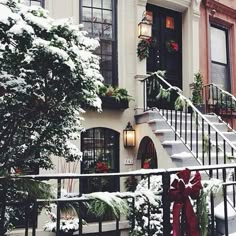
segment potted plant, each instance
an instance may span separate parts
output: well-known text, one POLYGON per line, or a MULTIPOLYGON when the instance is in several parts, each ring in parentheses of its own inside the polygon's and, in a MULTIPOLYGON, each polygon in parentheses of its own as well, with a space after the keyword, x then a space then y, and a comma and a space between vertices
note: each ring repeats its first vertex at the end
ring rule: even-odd
POLYGON ((114 109, 127 109, 129 106, 129 101, 132 100, 126 89, 122 88, 115 88, 110 85, 105 85, 99 88, 99 94, 102 101, 102 106, 103 108, 114 109))
POLYGON ((203 84, 202 80, 202 76, 199 72, 195 74, 194 75, 194 80, 193 84, 192 97, 191 99, 193 104, 200 112, 204 113, 204 107, 202 95, 203 84))

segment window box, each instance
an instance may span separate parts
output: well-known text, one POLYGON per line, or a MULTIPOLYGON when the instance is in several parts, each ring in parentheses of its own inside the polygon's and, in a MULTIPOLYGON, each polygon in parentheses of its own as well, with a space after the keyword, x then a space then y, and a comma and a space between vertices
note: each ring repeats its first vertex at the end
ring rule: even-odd
POLYGON ((124 99, 118 100, 114 97, 105 96, 103 97, 104 96, 101 97, 102 103, 102 108, 105 109, 112 109, 123 110, 129 108, 129 101, 124 99))

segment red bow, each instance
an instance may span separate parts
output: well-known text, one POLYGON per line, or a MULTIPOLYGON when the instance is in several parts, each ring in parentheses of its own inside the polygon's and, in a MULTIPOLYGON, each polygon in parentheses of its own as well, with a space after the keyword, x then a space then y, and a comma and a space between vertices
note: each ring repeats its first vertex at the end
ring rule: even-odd
POLYGON ((185 220, 185 226, 184 231, 185 229, 186 236, 200 236, 200 233, 198 223, 198 219, 194 211, 189 198, 196 199, 199 197, 200 191, 202 189, 201 180, 201 176, 198 170, 195 174, 195 176, 190 179, 190 174, 191 172, 188 168, 177 173, 179 179, 175 179, 172 183, 169 192, 169 199, 174 202, 173 209, 173 236, 180 236, 180 213, 183 209, 183 216, 185 220))

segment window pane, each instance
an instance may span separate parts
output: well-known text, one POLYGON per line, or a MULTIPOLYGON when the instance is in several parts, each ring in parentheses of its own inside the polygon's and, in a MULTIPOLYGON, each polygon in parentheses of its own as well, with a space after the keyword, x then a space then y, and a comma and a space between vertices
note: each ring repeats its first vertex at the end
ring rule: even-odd
POLYGON ((101 52, 101 46, 100 46, 98 47, 94 50, 94 52, 95 54, 100 56, 101 52))
POLYGON ((102 54, 111 55, 112 53, 112 42, 110 41, 104 41, 104 39, 101 43, 102 47, 102 54))
POLYGON ((82 20, 85 21, 91 21, 92 19, 91 8, 83 8, 83 16, 82 20))
MULTIPOLYGON (((84 30, 88 31, 88 37, 99 38, 101 46, 93 52, 100 57, 103 57, 103 62, 101 59, 99 64, 104 66, 106 72, 104 72, 107 79, 112 84, 118 82, 116 81, 112 82, 112 69, 113 71, 112 65, 117 66, 112 63, 111 57, 104 58, 104 56, 112 56, 114 54, 113 49, 113 40, 114 25, 112 25, 114 20, 114 14, 116 9, 111 9, 114 5, 113 0, 81 0, 82 2, 81 11, 82 9, 82 22, 84 25, 84 30)), ((103 70, 105 70, 101 68, 101 73, 103 70)), ((115 50, 115 54, 117 53, 115 50)))
POLYGON ((102 11, 99 9, 94 9, 93 12, 93 22, 102 22, 102 11))
POLYGON ((83 6, 91 6, 91 0, 82 0, 83 4, 83 6))
POLYGON ((102 74, 104 78, 104 83, 107 84, 112 84, 112 72, 110 71, 102 71, 102 74))
POLYGON ((96 37, 101 37, 102 33, 102 24, 97 23, 93 23, 93 36, 96 37))
POLYGON ((166 28, 173 29, 174 29, 175 24, 174 23, 174 17, 167 16, 166 19, 166 28))
POLYGON ((31 5, 34 6, 41 6, 41 4, 42 6, 41 1, 31 1, 31 5))
POLYGON ((112 9, 112 1, 110 0, 103 0, 103 8, 108 9, 112 9))
POLYGON ((227 66, 223 65, 219 65, 219 64, 212 63, 211 66, 211 82, 215 84, 219 87, 227 91, 229 91, 230 86, 229 81, 227 70, 227 66))
POLYGON ((84 30, 88 32, 90 34, 87 36, 92 36, 92 24, 88 22, 84 22, 83 25, 84 23, 84 30))
POLYGON ((101 4, 102 0, 93 0, 93 7, 97 8, 101 8, 101 4))
POLYGON ((214 61, 222 63, 227 64, 227 59, 226 42, 226 32, 223 30, 213 27, 211 27, 211 60, 214 61))
POLYGON ((112 68, 112 56, 102 56, 101 63, 102 63, 101 66, 102 66, 102 70, 111 70, 112 68))
POLYGON ((112 11, 104 10, 103 11, 103 23, 110 23, 111 25, 112 21, 112 11))
POLYGON ((106 39, 112 39, 112 29, 111 25, 104 24, 103 27, 103 38, 106 39))

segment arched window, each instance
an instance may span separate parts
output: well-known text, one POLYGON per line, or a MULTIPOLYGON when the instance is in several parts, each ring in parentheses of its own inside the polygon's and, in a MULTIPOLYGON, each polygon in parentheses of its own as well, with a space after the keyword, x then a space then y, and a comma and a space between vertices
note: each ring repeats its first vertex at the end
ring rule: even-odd
POLYGON ((158 168, 157 167, 157 156, 154 144, 152 140, 148 137, 144 137, 141 142, 139 147, 138 154, 138 159, 141 159, 141 168, 150 169, 158 168))
MULTIPOLYGON (((82 133, 81 140, 81 149, 83 153, 83 159, 81 167, 81 173, 85 174, 94 173, 110 173, 119 172, 119 133, 113 130, 106 128, 97 128, 89 129, 82 133)), ((119 182, 113 177, 105 178, 91 178, 88 180, 83 181, 81 191, 85 193, 97 191, 117 191, 119 186, 119 182)))

